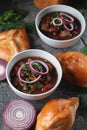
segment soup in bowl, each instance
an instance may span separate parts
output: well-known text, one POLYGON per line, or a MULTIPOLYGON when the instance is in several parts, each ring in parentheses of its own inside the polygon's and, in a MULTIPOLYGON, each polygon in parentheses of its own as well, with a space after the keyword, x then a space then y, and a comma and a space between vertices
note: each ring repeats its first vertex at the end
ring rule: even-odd
POLYGON ((52 5, 54 6, 50 6, 46 8, 45 8, 38 13, 35 19, 36 31, 37 29, 38 34, 44 43, 45 43, 53 47, 57 48, 61 48, 68 47, 75 44, 80 38, 84 32, 86 25, 85 19, 84 18, 82 14, 76 9, 70 6, 64 5, 52 5))
POLYGON ((13 91, 19 96, 26 99, 33 100, 37 100, 42 99, 48 96, 52 93, 54 92, 54 91, 58 86, 61 80, 62 76, 62 71, 60 63, 57 60, 53 55, 45 51, 40 50, 36 49, 31 49, 19 53, 11 59, 12 60, 8 63, 6 71, 6 77, 9 84, 13 91))
POLYGON ((70 14, 65 12, 53 11, 55 12, 49 13, 43 16, 40 22, 39 27, 40 31, 45 35, 50 38, 54 39, 55 40, 67 40, 75 37, 80 34, 81 30, 81 24, 79 20, 77 18, 70 14))

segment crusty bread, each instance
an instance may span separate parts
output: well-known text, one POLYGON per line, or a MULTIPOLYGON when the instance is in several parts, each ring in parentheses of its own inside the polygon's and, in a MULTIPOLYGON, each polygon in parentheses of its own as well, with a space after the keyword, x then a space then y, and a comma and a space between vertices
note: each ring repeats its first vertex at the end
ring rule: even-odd
POLYGON ((83 87, 87 87, 87 56, 82 53, 78 52, 65 52, 67 53, 58 54, 54 54, 54 56, 58 59, 62 66, 63 72, 63 76, 68 82, 72 83, 72 85, 80 86, 83 87))
POLYGON ((67 0, 34 0, 34 2, 35 6, 41 9, 42 9, 48 6, 60 4, 66 4, 67 0))
POLYGON ((71 128, 73 124, 75 119, 76 111, 79 105, 79 99, 74 97, 75 98, 63 99, 55 99, 48 101, 42 109, 38 116, 37 115, 36 129, 34 130, 70 130, 70 128, 71 128))
POLYGON ((9 30, 2 32, 0 32, 0 58, 3 59, 8 62, 13 56, 19 52, 30 48, 30 44, 28 36, 24 27, 21 27, 21 28, 9 30))

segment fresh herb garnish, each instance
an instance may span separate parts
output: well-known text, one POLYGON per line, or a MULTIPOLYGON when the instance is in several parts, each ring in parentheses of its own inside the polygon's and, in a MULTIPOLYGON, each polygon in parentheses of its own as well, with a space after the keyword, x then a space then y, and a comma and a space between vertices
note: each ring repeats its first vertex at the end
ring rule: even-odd
POLYGON ((29 23, 25 23, 23 20, 27 14, 27 12, 26 11, 18 10, 7 10, 9 11, 5 11, 1 16, 0 14, 0 32, 7 30, 14 29, 16 29, 20 27, 25 27, 27 31, 31 33, 36 31, 35 24, 34 22, 29 23))
POLYGON ((35 70, 40 71, 42 70, 42 68, 40 64, 36 63, 32 65, 35 70))
POLYGON ((53 17, 57 17, 58 16, 58 12, 54 12, 52 13, 53 17))
POLYGON ((27 85, 25 86, 23 86, 23 90, 28 90, 29 89, 27 85))
POLYGON ((28 65, 26 64, 25 63, 23 69, 25 72, 29 72, 30 71, 28 65))
POLYGON ((3 22, 11 21, 15 21, 23 19, 27 14, 28 13, 22 10, 18 11, 20 10, 7 10, 9 11, 5 11, 1 16, 0 14, 0 24, 3 24, 3 22))

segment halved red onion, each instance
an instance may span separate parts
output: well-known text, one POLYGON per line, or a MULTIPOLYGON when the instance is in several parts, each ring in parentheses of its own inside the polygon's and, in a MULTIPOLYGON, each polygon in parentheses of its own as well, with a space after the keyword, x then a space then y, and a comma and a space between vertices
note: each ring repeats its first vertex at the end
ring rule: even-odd
POLYGON ((57 26, 61 26, 63 23, 62 19, 60 18, 56 18, 58 17, 55 18, 54 17, 52 21, 53 25, 57 26))
POLYGON ((62 20, 69 23, 74 22, 74 18, 71 16, 65 13, 60 12, 62 13, 59 14, 62 20))
POLYGON ((0 59, 0 81, 4 80, 6 77, 6 70, 7 62, 2 59, 0 59))
POLYGON ((42 75, 40 76, 47 74, 49 71, 49 69, 46 63, 40 60, 34 60, 30 61, 30 67, 31 71, 38 75, 42 75), (32 65, 36 63, 39 63, 40 64, 44 67, 46 71, 44 72, 35 70, 32 65))
POLYGON ((36 117, 36 111, 33 105, 27 101, 20 99, 15 99, 13 100, 9 103, 8 103, 3 112, 3 119, 4 123, 9 129, 14 130, 27 130, 35 123, 36 117))
MULTIPOLYGON (((41 75, 37 75, 39 76, 34 80, 30 81, 23 80, 20 75, 21 71, 24 66, 24 64, 22 64, 19 69, 18 72, 18 76, 21 82, 22 80, 23 83, 27 83, 30 84, 34 83, 40 79, 41 77, 41 75)), ((31 63, 29 62, 25 64, 29 65, 31 63)))
POLYGON ((72 23, 67 23, 69 24, 64 24, 64 28, 69 31, 71 31, 75 28, 74 27, 72 23))

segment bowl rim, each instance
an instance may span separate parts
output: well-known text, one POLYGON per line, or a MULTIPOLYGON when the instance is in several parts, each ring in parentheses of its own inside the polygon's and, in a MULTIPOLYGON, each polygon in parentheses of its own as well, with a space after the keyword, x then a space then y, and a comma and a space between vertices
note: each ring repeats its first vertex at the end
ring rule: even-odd
MULTIPOLYGON (((65 42, 69 42, 70 40, 70 42, 76 39, 82 35, 85 30, 86 26, 86 22, 84 17, 80 12, 80 11, 75 8, 68 5, 65 5, 62 4, 58 5, 53 5, 43 8, 45 9, 40 10, 38 14, 36 15, 35 20, 35 25, 37 30, 42 36, 48 40, 51 40, 53 42, 58 42, 59 41, 60 43, 65 42), (37 24, 38 18, 44 11, 50 9, 51 8, 55 8, 55 7, 59 7, 63 8, 61 7, 68 8, 75 10, 82 18, 84 22, 84 28, 82 28, 80 33, 78 33, 80 34, 72 38, 66 40, 56 40, 49 37, 48 37, 41 32, 37 24)), ((49 10, 49 12, 50 12, 50 11, 49 10)), ((43 14, 43 16, 44 16, 44 15, 43 14)), ((40 24, 40 21, 39 22, 40 24)), ((81 23, 81 22, 80 21, 80 23, 81 23)))
MULTIPOLYGON (((8 83, 12 90, 14 89, 15 91, 19 93, 19 96, 21 93, 21 95, 34 97, 43 96, 45 93, 45 95, 50 93, 54 91, 58 86, 61 81, 62 77, 62 68, 60 63, 56 58, 55 56, 54 56, 50 53, 46 51, 38 49, 28 49, 30 50, 25 50, 20 52, 14 56, 12 58, 7 65, 6 70, 6 78, 8 82, 8 83), (9 75, 11 70, 10 70, 8 75, 8 70, 10 65, 16 57, 24 53, 31 52, 32 51, 43 52, 50 55, 52 57, 53 57, 59 66, 58 68, 59 68, 61 73, 60 74, 60 78, 57 78, 57 81, 55 85, 53 86, 55 87, 53 87, 49 90, 45 92, 38 94, 29 94, 22 92, 13 86, 11 82, 10 81, 10 76, 9 75)), ((15 64, 17 61, 14 63, 15 64)), ((21 59, 23 59, 22 57, 21 59)), ((19 60, 18 59, 18 61, 19 61, 19 60)), ((13 67, 13 66, 12 65, 12 67, 13 67)), ((11 69, 12 69, 12 68, 11 67, 11 69)), ((58 72, 58 71, 57 70, 57 72, 58 72)))

